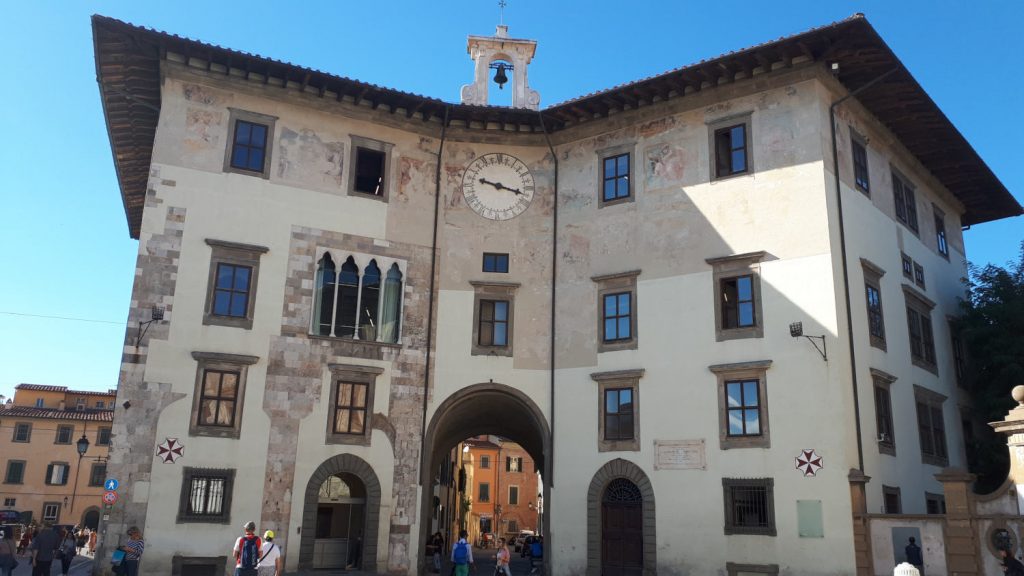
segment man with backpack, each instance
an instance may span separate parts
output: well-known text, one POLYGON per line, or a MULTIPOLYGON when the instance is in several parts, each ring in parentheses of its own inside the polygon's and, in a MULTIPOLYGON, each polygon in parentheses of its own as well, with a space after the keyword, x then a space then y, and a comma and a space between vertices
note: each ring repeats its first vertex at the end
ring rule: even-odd
POLYGON ((262 554, 262 543, 260 538, 255 534, 256 526, 255 522, 249 521, 243 527, 244 531, 244 535, 236 540, 233 550, 236 561, 236 565, 234 576, 257 576, 258 572, 257 568, 262 554))
POLYGON ((455 576, 468 576, 471 567, 475 568, 471 547, 467 541, 468 532, 462 529, 459 533, 459 540, 454 544, 451 556, 451 560, 454 565, 454 572, 455 576))

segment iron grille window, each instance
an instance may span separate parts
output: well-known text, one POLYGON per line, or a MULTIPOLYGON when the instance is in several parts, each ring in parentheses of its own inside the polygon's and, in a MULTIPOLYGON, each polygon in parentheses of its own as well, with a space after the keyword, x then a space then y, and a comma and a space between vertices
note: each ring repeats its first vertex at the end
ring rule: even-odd
POLYGON ((934 462, 946 462, 948 458, 943 415, 941 405, 934 405, 919 401, 916 403, 919 434, 922 456, 934 462))
POLYGON ((337 381, 337 396, 335 410, 334 432, 340 434, 349 434, 360 435, 365 434, 367 403, 368 384, 356 382, 337 381))
POLYGON ((898 220, 903 223, 915 233, 919 230, 918 225, 916 201, 913 187, 897 174, 894 171, 892 175, 895 207, 895 212, 898 220))
POLYGON ((268 126, 242 120, 236 120, 235 129, 231 158, 231 167, 259 173, 264 171, 264 160, 266 153, 268 126))
POLYGON ((509 269, 509 255, 506 253, 483 253, 483 272, 502 273, 508 273, 509 269))
POLYGON ((14 442, 25 443, 30 442, 32 427, 31 423, 15 423, 14 432, 12 441, 14 442))
POLYGON ((489 483, 480 483, 478 493, 478 502, 490 502, 490 487, 489 483))
POLYGON ((605 417, 604 440, 629 440, 634 438, 633 390, 629 388, 605 389, 605 417))
POLYGON ((715 146, 716 177, 724 177, 747 172, 748 166, 746 135, 746 124, 740 124, 716 130, 714 138, 715 146))
POLYGON ((181 498, 178 517, 178 522, 204 522, 225 523, 229 521, 232 490, 235 471, 230 469, 211 469, 185 468, 184 473, 181 498))
POLYGON ((4 483, 9 484, 22 484, 24 477, 25 461, 20 461, 12 460, 8 462, 4 483))
POLYGON ((870 335, 884 342, 885 338, 884 324, 883 317, 880 292, 877 286, 867 283, 865 284, 869 330, 870 335))
POLYGON ((73 431, 73 426, 65 426, 61 425, 63 426, 58 426, 55 441, 56 444, 70 444, 71 442, 73 431))
POLYGON ((936 361, 932 325, 929 314, 908 305, 907 310, 908 328, 909 332, 912 358, 934 367, 936 361))
POLYGON ((721 280, 721 294, 722 328, 729 329, 751 327, 756 325, 754 294, 753 289, 753 275, 738 276, 721 280))
POLYGON ((725 503, 725 534, 755 534, 776 536, 773 496, 773 478, 763 479, 723 479, 725 503))
POLYGON ((725 386, 727 404, 728 436, 761 436, 759 385, 758 380, 754 380, 727 381, 725 386))
POLYGON ((109 446, 111 443, 111 428, 99 428, 97 434, 97 439, 96 446, 109 446))
POLYGON ((876 414, 876 425, 878 436, 878 442, 880 446, 891 448, 894 446, 893 423, 890 390, 886 387, 876 385, 874 389, 874 395, 876 414))
POLYGON ((216 316, 243 318, 247 317, 252 268, 248 266, 244 266, 222 263, 217 264, 216 279, 212 309, 211 313, 216 316))
POLYGON ((616 478, 609 483, 604 492, 602 499, 602 503, 623 503, 638 504, 642 502, 642 494, 637 486, 631 481, 625 478, 616 478))
POLYGON ((868 194, 870 190, 867 155, 865 146, 856 139, 851 140, 855 182, 857 188, 868 194))
POLYGON ((356 153, 354 188, 356 192, 377 196, 383 195, 386 161, 386 156, 385 152, 358 147, 356 153))
POLYGON ((106 472, 107 468, 106 464, 98 463, 92 465, 89 478, 89 487, 103 486, 106 478, 106 472))
POLYGON ((603 342, 623 341, 632 339, 631 320, 631 299, 632 295, 629 291, 624 293, 606 294, 603 298, 603 342))
POLYGON ((936 235, 937 249, 940 254, 948 258, 949 254, 949 251, 943 215, 937 212, 934 215, 936 235))
POLYGON ((508 316, 509 302, 502 300, 481 300, 479 314, 479 346, 508 346, 508 316))
POLYGON ((629 169, 630 163, 630 153, 622 154, 608 157, 603 159, 603 177, 602 198, 606 202, 630 197, 629 169))
POLYGON ((198 424, 202 426, 233 427, 235 422, 237 398, 240 376, 240 372, 209 369, 205 369, 203 377, 203 384, 200 397, 200 408, 198 424))

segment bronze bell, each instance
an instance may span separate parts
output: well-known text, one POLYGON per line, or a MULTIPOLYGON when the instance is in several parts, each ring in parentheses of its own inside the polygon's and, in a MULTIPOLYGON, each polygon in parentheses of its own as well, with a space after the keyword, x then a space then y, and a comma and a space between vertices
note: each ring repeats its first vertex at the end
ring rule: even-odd
POLYGON ((499 89, 503 89, 503 85, 508 82, 508 78, 505 71, 506 65, 500 62, 493 80, 499 85, 499 89))

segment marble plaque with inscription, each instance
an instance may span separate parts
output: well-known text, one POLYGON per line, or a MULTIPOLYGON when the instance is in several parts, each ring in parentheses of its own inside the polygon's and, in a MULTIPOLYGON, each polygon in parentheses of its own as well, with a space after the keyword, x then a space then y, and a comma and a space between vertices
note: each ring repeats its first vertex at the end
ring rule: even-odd
POLYGON ((706 469, 705 442, 703 438, 698 440, 655 440, 655 470, 706 469))

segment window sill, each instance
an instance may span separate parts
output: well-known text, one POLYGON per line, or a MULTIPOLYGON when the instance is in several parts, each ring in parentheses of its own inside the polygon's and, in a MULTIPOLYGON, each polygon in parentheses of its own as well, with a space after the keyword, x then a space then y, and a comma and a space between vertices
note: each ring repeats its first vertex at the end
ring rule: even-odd
POLYGON ((754 338, 763 338, 763 327, 759 325, 758 326, 739 328, 721 329, 720 327, 716 332, 716 341, 720 342, 724 341, 754 338))
MULTIPOLYGON (((252 170, 238 167, 228 164, 223 167, 223 173, 236 174, 260 178, 266 180, 270 179, 269 169, 265 168, 263 171, 252 170)), ((269 165, 269 163, 265 157, 264 159, 265 165, 269 165)), ((229 145, 229 151, 232 146, 229 145)))
POLYGON ((915 357, 912 357, 912 364, 937 376, 938 374, 937 365, 915 357))
POLYGON ((884 352, 887 352, 887 345, 885 340, 871 334, 870 339, 870 345, 884 352))
POLYGON ((236 439, 240 438, 240 427, 223 427, 201 426, 192 426, 189 431, 189 437, 204 437, 221 438, 236 439))
POLYGON ((776 528, 754 528, 732 527, 726 526, 724 529, 724 535, 745 535, 768 536, 774 537, 777 536, 777 532, 776 528))
POLYGON ((895 457, 896 455, 896 450, 894 444, 890 443, 885 443, 879 442, 878 447, 879 453, 895 457))
POLYGON ((735 449, 747 449, 752 448, 763 449, 767 449, 771 447, 770 441, 770 437, 766 435, 750 436, 725 436, 720 437, 720 449, 724 450, 735 449))
POLYGON ((632 338, 627 340, 601 341, 598 346, 598 353, 626 350, 634 350, 638 349, 638 343, 636 338, 632 338))
POLYGON ((253 325, 253 319, 246 317, 239 317, 219 316, 211 314, 204 314, 203 321, 203 325, 210 325, 230 327, 251 330, 253 325))
POLYGON ((326 336, 314 334, 308 334, 309 339, 331 342, 340 342, 356 344, 361 344, 385 348, 401 349, 403 344, 397 343, 393 343, 371 340, 363 340, 349 337, 326 336))
POLYGON ((948 467, 949 463, 948 458, 942 458, 925 454, 922 454, 922 463, 943 468, 948 467))
POLYGON ((328 433, 325 439, 325 443, 331 445, 352 445, 371 446, 371 440, 370 433, 373 431, 369 428, 367 434, 350 434, 328 433))
POLYGON ((491 346, 473 345, 471 352, 471 356, 484 356, 507 357, 513 357, 513 352, 511 346, 491 346))
POLYGON ((755 172, 749 171, 745 171, 732 174, 718 176, 717 174, 711 179, 710 183, 713 184, 720 182, 748 176, 753 176, 755 172))
POLYGON ((221 524, 226 525, 230 523, 230 518, 226 516, 207 517, 201 516, 185 516, 179 515, 176 519, 177 524, 193 523, 214 524, 221 524))
POLYGON ((636 197, 632 194, 624 197, 607 200, 601 199, 599 200, 598 209, 609 207, 616 205, 633 203, 635 198, 636 197))
POLYGON ((352 197, 363 198, 371 200, 374 200, 385 203, 388 201, 386 196, 381 194, 377 194, 355 190, 349 190, 348 196, 352 197))
POLYGON ((635 439, 621 440, 599 440, 599 444, 598 446, 599 452, 614 452, 618 451, 627 452, 627 451, 636 452, 640 451, 639 438, 633 438, 635 439))

